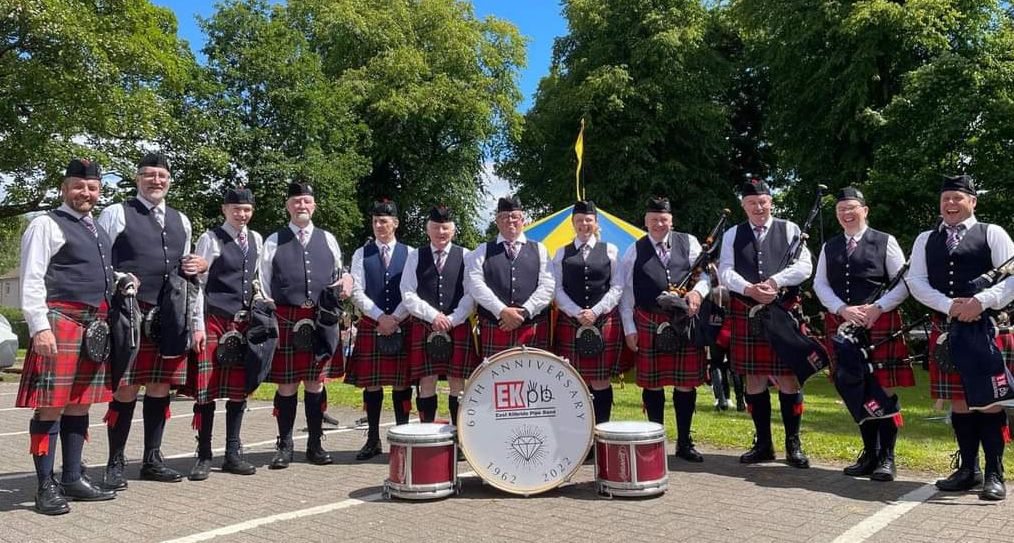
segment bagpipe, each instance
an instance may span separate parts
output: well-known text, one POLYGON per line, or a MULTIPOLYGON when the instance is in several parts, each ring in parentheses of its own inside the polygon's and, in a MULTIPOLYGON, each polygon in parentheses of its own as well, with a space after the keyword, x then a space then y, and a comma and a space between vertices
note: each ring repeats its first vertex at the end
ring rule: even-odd
POLYGON ((662 309, 670 315, 669 321, 663 322, 657 327, 655 337, 657 347, 664 352, 674 353, 691 343, 701 347, 713 345, 719 333, 724 315, 721 299, 722 288, 714 289, 702 301, 698 313, 693 316, 689 315, 685 297, 702 273, 713 269, 713 262, 717 257, 721 234, 731 212, 727 208, 721 210, 720 215, 701 247, 701 251, 682 278, 656 297, 656 301, 662 309))
MULTIPOLYGON (((867 328, 851 322, 844 322, 838 326, 836 334, 841 336, 846 340, 864 346, 869 346, 871 339, 867 328)), ((906 262, 899 270, 891 280, 878 286, 863 303, 863 305, 871 304, 888 292, 894 289, 902 281, 910 266, 910 262, 906 262)))
MULTIPOLYGON (((964 322, 947 317, 947 329, 940 334, 933 348, 934 360, 941 371, 950 372, 956 371, 960 376, 968 408, 974 410, 985 410, 1006 401, 1014 399, 1014 379, 995 340, 1001 331, 1009 333, 1009 325, 1006 321, 1007 313, 987 310, 976 321, 964 322)), ((969 281, 968 290, 971 296, 998 284, 1014 275, 1014 256, 1000 265, 969 281)))
MULTIPOLYGON (((802 315, 799 288, 795 286, 781 289, 778 297, 770 304, 759 304, 752 307, 749 313, 749 323, 752 335, 763 335, 780 361, 789 367, 801 385, 812 375, 829 365, 829 357, 823 344, 811 336, 805 324, 806 318, 802 315)), ((824 193, 828 188, 824 185, 817 185, 816 199, 799 233, 793 238, 781 260, 778 269, 783 270, 798 261, 809 237, 808 232, 819 214, 824 193)))
POLYGON ((113 392, 117 390, 120 379, 135 360, 140 348, 142 320, 142 313, 136 299, 137 287, 132 276, 128 274, 123 276, 117 281, 107 317, 111 351, 109 359, 110 363, 110 374, 113 392))

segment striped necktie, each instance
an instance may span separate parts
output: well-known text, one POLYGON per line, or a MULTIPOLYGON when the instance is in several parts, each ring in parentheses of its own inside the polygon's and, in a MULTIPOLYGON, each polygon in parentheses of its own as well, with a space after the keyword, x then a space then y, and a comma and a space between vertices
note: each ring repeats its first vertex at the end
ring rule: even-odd
POLYGON ((948 236, 946 243, 949 252, 953 252, 957 247, 962 239, 965 228, 965 224, 959 224, 955 226, 947 226, 948 236))

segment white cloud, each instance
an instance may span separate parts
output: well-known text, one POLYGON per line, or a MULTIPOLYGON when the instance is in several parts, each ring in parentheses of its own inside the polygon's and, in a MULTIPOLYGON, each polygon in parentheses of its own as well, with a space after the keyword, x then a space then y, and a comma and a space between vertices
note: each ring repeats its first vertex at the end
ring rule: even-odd
POLYGON ((496 175, 494 171, 494 164, 490 161, 483 163, 483 170, 481 174, 485 190, 482 195, 476 227, 483 231, 493 220, 495 213, 496 203, 498 198, 510 195, 511 189, 508 181, 496 175))

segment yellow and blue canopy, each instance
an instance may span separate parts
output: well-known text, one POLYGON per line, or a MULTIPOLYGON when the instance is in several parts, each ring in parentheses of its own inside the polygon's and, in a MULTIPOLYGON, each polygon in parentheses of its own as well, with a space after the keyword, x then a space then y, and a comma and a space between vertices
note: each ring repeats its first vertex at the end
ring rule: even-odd
MULTIPOLYGON (((551 257, 558 249, 573 241, 575 234, 571 220, 573 205, 537 220, 528 225, 524 229, 526 237, 541 242, 546 246, 551 257)), ((599 208, 597 211, 600 230, 600 239, 613 244, 617 246, 622 257, 627 247, 646 234, 643 230, 599 208)))

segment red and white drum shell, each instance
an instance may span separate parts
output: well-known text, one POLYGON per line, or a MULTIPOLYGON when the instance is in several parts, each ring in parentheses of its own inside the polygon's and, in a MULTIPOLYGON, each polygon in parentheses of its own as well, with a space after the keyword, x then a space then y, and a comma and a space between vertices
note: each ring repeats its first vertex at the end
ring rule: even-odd
POLYGON ((667 457, 665 447, 665 430, 663 426, 654 422, 632 421, 611 421, 595 425, 595 454, 596 476, 599 492, 604 495, 613 496, 650 496, 663 494, 668 487, 667 457))
POLYGON ((446 497, 458 491, 456 431, 455 426, 444 424, 423 423, 394 426, 388 430, 388 440, 390 447, 389 476, 384 485, 385 495, 406 499, 422 500, 446 497))

